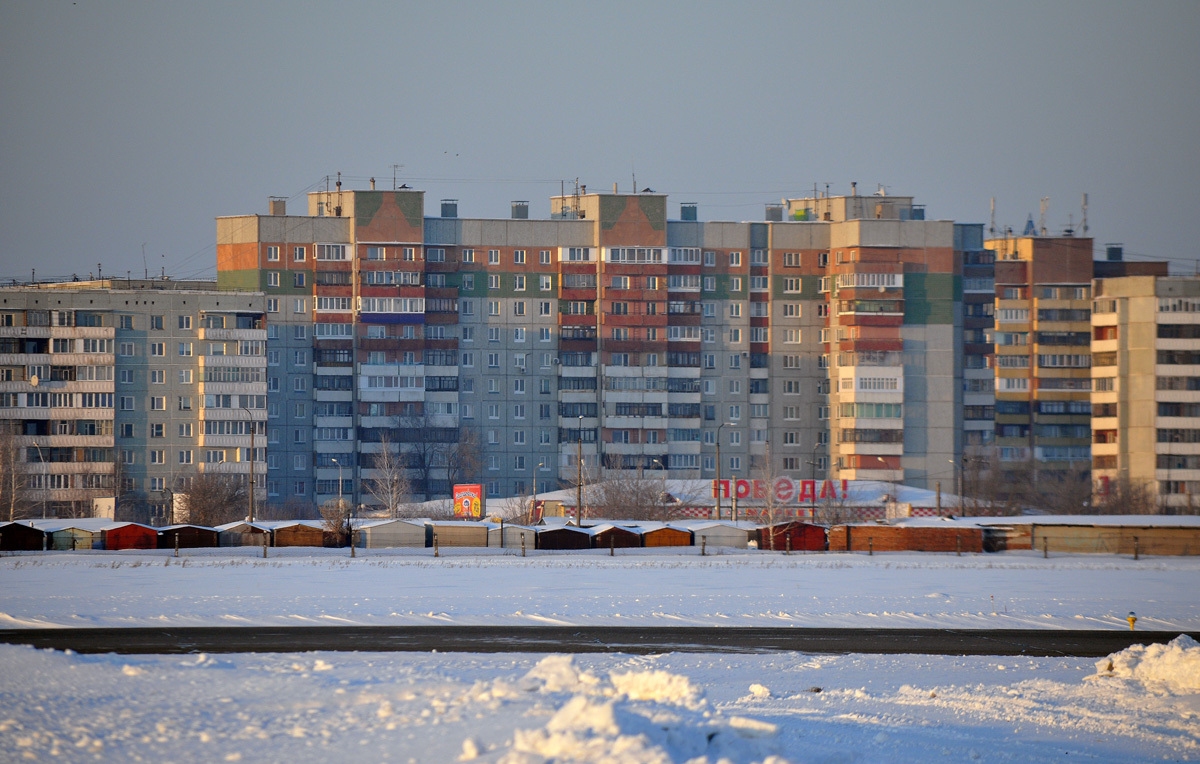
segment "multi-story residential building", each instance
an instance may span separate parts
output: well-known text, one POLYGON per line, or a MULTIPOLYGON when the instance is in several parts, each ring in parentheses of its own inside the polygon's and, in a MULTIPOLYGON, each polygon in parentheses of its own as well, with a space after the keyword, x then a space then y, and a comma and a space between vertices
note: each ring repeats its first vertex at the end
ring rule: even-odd
POLYGON ((993 333, 995 326, 995 257, 993 251, 983 248, 983 224, 955 224, 955 249, 962 264, 963 338, 963 460, 957 467, 960 481, 966 474, 977 475, 995 436, 995 382, 993 333), (971 464, 977 458, 981 464, 971 464))
POLYGON ((995 366, 995 441, 1000 469, 1026 469, 1033 465, 1032 475, 1017 480, 1086 480, 1090 465, 1090 340, 1091 282, 1093 274, 1092 240, 1081 236, 1028 236, 989 239, 984 245, 995 252, 994 362, 995 366))
POLYGON ((215 292, 212 282, 180 282, 164 280, 107 280, 0 288, 0 416, 23 455, 20 466, 28 486, 26 493, 51 515, 91 515, 97 499, 116 498, 116 511, 149 504, 151 520, 164 521, 174 492, 185 491, 191 476, 206 473, 250 474, 251 464, 264 475, 266 385, 263 370, 266 335, 261 294, 215 292))
POLYGON ((1130 497, 1140 489, 1148 489, 1160 506, 1171 511, 1195 508, 1194 494, 1200 493, 1200 278, 1163 275, 1097 279, 1094 283, 1094 305, 1092 313, 1092 469, 1100 500, 1112 490, 1130 497))
POLYGON ((822 362, 827 365, 829 382, 829 426, 834 470, 840 478, 883 480, 928 486, 951 474, 962 443, 962 369, 961 256, 956 255, 956 229, 950 221, 925 220, 924 208, 913 204, 911 197, 857 195, 852 186, 851 196, 792 199, 786 202, 789 217, 806 222, 779 225, 818 226, 825 244, 820 289, 827 315, 822 362))
POLYGON ((374 503, 363 489, 383 440, 398 444, 419 495, 444 496, 453 481, 483 481, 492 496, 520 494, 532 486, 574 481, 581 459, 588 471, 666 469, 673 478, 747 477, 769 473, 806 477, 881 478, 923 485, 950 474, 962 441, 962 321, 958 283, 965 251, 978 252, 978 241, 946 221, 927 221, 910 197, 813 197, 770 206, 763 222, 699 222, 694 204, 682 204, 679 219, 668 220, 665 194, 577 192, 551 198, 550 219, 530 220, 526 201, 514 203, 511 220, 459 219, 456 201, 443 199, 439 216, 426 218, 423 192, 408 189, 351 191, 338 188, 309 194, 307 214, 293 217, 274 199, 271 214, 218 218, 218 268, 221 288, 263 290, 268 313, 268 488, 271 499, 325 502, 341 492, 357 503, 374 503), (463 459, 463 442, 478 442, 478 459, 463 459))

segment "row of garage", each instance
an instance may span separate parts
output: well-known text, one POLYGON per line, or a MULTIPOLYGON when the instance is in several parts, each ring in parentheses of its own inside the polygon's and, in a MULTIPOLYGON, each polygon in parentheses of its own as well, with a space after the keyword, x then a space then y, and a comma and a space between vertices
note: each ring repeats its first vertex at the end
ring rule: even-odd
MULTIPOLYGON (((590 526, 554 525, 531 527, 502 523, 408 519, 362 521, 355 524, 354 543, 359 548, 491 547, 560 550, 705 546, 710 547, 745 548, 755 544, 765 549, 825 550, 825 528, 796 521, 763 527, 749 523, 699 521, 677 524, 624 524, 604 523, 590 526)), ((235 522, 213 528, 187 524, 156 528, 134 523, 92 519, 69 520, 32 520, 0 523, 0 550, 106 550, 260 546, 281 547, 333 547, 341 545, 339 539, 316 520, 235 522)))
MULTIPOLYGON (((615 549, 667 547, 746 548, 780 551, 907 551, 973 553, 1021 549, 1070 553, 1200 555, 1200 523, 1169 526, 1160 523, 1087 525, 1082 523, 1036 523, 990 518, 981 526, 968 522, 902 522, 893 525, 876 523, 824 526, 795 521, 762 526, 747 522, 687 521, 676 523, 600 523, 590 526, 552 524, 530 527, 504 523, 419 519, 369 520, 355 522, 354 545, 363 549, 457 547, 557 550, 615 549)), ((0 550, 104 550, 224 547, 341 547, 340 539, 314 520, 235 522, 213 528, 186 524, 160 528, 101 519, 0 522, 0 550)))

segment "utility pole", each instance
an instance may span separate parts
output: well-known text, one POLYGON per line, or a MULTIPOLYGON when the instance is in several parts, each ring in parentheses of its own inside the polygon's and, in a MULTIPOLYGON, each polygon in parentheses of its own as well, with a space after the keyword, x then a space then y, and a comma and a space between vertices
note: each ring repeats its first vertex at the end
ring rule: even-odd
POLYGON ((720 439, 721 429, 727 424, 724 422, 718 425, 716 436, 716 497, 717 501, 716 508, 716 520, 721 520, 721 495, 722 491, 721 480, 721 468, 720 439))
POLYGON ((576 527, 580 527, 583 508, 582 497, 583 473, 582 444, 582 436, 583 416, 579 415, 579 428, 577 432, 577 468, 578 470, 577 481, 576 527))
POLYGON ((249 463, 250 467, 249 486, 248 509, 248 522, 253 523, 255 510, 255 433, 256 425, 254 421, 252 412, 246 407, 242 405, 241 409, 247 413, 250 432, 250 446, 249 463))

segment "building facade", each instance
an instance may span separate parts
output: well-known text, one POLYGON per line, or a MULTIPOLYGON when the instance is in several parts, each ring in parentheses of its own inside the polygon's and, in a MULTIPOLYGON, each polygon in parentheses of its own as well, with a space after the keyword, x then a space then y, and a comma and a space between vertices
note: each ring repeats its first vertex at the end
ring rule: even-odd
POLYGON ((1111 492, 1147 491, 1159 507, 1167 511, 1194 510, 1194 495, 1200 492, 1200 277, 1133 276, 1096 280, 1092 318, 1092 466, 1099 499, 1111 492))
POLYGON ((217 219, 220 288, 264 291, 268 321, 268 499, 322 503, 342 494, 369 506, 375 456, 385 447, 400 454, 419 498, 445 496, 453 482, 482 482, 495 497, 547 486, 616 471, 664 470, 673 478, 725 478, 775 475, 875 479, 926 486, 950 478, 964 438, 962 274, 966 257, 981 257, 980 230, 926 219, 910 197, 819 196, 770 205, 762 222, 699 222, 692 203, 669 220, 665 194, 591 193, 583 188, 551 199, 549 219, 529 219, 527 202, 515 202, 511 219, 460 219, 455 201, 442 200, 438 216, 426 216, 423 191, 333 189, 309 194, 306 215, 289 215, 281 202, 272 202, 270 213, 217 219))
POLYGON ((90 516, 105 498, 118 514, 141 507, 139 519, 164 522, 176 492, 186 492, 191 477, 209 472, 250 476, 252 432, 257 436, 255 470, 265 478, 266 381, 264 371, 266 335, 262 294, 215 292, 212 282, 179 282, 163 280, 104 280, 0 289, 0 423, 16 447, 16 464, 26 500, 36 503, 32 513, 53 516, 90 516))

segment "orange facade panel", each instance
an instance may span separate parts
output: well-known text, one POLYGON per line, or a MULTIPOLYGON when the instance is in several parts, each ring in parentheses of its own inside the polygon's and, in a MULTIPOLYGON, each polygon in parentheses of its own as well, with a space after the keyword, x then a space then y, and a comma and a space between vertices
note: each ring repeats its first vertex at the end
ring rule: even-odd
POLYGON ((221 244, 217 246, 218 271, 256 270, 260 267, 258 255, 259 251, 257 242, 234 244, 221 244))

